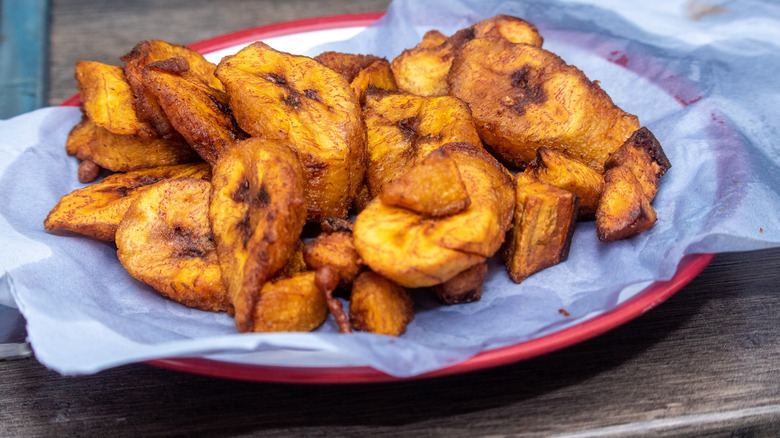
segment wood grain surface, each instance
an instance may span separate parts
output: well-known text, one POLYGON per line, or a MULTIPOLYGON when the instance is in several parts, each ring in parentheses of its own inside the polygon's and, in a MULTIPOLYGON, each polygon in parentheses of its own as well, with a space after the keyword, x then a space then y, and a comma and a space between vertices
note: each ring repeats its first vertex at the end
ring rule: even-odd
MULTIPOLYGON (((0 362, 0 436, 346 436, 616 436, 780 436, 780 248, 753 252, 719 254, 698 277, 660 306, 638 318, 599 337, 541 357, 493 369, 448 377, 392 383, 343 385, 301 385, 241 382, 170 371, 143 364, 127 365, 89 376, 63 377, 31 359, 0 362)), ((159 1, 56 1, 52 2, 51 33, 50 102, 56 104, 76 93, 72 66, 79 58, 114 63, 140 39, 158 38, 184 44, 258 25, 306 17, 386 10, 388 1, 159 1)))

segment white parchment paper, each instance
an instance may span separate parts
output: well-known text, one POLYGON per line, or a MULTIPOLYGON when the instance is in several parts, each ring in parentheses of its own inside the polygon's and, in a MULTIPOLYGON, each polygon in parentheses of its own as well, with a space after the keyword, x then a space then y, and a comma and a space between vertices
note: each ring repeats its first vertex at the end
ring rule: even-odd
POLYGON ((364 333, 340 336, 331 318, 314 333, 237 334, 228 315, 197 311, 175 304, 133 279, 116 260, 116 246, 66 232, 45 232, 41 223, 60 197, 81 186, 76 180, 77 161, 64 153, 65 138, 80 116, 78 108, 47 108, 0 122, 0 304, 17 306, 27 319, 29 337, 38 359, 45 365, 63 374, 86 374, 123 364, 156 358, 202 356, 242 362, 297 367, 367 365, 396 376, 411 376, 452 365, 483 351, 529 340, 579 323, 614 308, 637 293, 637 285, 671 278, 684 254, 749 250, 780 246, 780 149, 777 145, 780 79, 780 7, 770 2, 745 1, 722 3, 718 14, 700 17, 681 1, 623 2, 602 0, 593 2, 404 0, 394 2, 381 22, 347 41, 328 44, 309 51, 311 55, 327 50, 377 54, 390 59, 418 42, 425 31, 436 28, 447 34, 499 13, 518 16, 536 24, 545 39, 544 47, 582 69, 591 80, 598 80, 617 104, 635 115, 657 135, 674 167, 663 177, 660 191, 653 204, 660 219, 650 231, 628 240, 606 244, 598 242, 592 222, 578 225, 567 262, 536 274, 520 285, 512 284, 498 260, 494 260, 479 303, 445 307, 423 294, 416 295, 416 316, 405 335, 396 339, 364 333))

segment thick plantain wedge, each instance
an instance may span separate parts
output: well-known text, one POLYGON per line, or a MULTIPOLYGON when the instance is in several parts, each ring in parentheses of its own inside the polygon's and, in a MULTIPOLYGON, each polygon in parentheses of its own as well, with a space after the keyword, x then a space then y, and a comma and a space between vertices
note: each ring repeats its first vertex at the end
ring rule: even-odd
POLYGON ((352 286, 349 308, 349 318, 351 326, 356 330, 391 336, 399 336, 403 334, 414 316, 414 303, 408 290, 371 271, 365 271, 356 278, 352 286))
POLYGON ((221 155, 246 136, 236 123, 229 109, 227 94, 220 89, 213 88, 202 76, 192 72, 186 58, 176 57, 166 60, 153 62, 143 68, 142 77, 147 90, 154 96, 173 127, 202 158, 213 165, 221 155))
POLYGON ((125 77, 121 67, 104 64, 98 62, 81 60, 76 63, 75 76, 84 113, 97 125, 115 134, 122 135, 138 135, 147 137, 156 136, 151 126, 140 119, 135 109, 133 92, 125 77))
POLYGON ((540 147, 537 151, 537 157, 525 168, 525 173, 530 175, 535 179, 573 193, 580 199, 579 203, 578 216, 579 220, 593 220, 604 185, 604 175, 575 160, 568 157, 563 153, 546 147, 540 147))
POLYGON ((437 31, 430 31, 425 34, 420 44, 413 48, 405 50, 398 56, 392 60, 391 67, 400 88, 410 93, 422 96, 440 96, 448 94, 446 78, 452 63, 455 54, 464 43, 476 38, 495 37, 507 39, 512 42, 536 45, 541 47, 543 39, 534 25, 519 18, 505 15, 499 15, 479 22, 474 25, 456 32, 453 36, 448 38, 437 31))
POLYGON ((515 197, 511 179, 502 166, 489 154, 479 147, 465 143, 452 143, 442 146, 455 162, 470 199, 468 207, 453 215, 442 217, 426 216, 404 208, 390 206, 382 202, 381 196, 376 198, 357 216, 353 234, 355 246, 364 262, 372 270, 405 287, 426 287, 443 283, 470 267, 483 262, 498 250, 511 223, 515 197))
POLYGON ((640 183, 646 196, 652 201, 656 196, 661 177, 671 168, 671 164, 658 141, 648 128, 642 127, 633 133, 629 139, 616 151, 611 155, 605 164, 605 170, 620 166, 628 167, 640 183))
POLYGON ((325 296, 315 284, 315 271, 306 271, 287 278, 273 280, 265 283, 260 290, 259 298, 253 310, 251 332, 270 332, 293 331, 305 332, 313 330, 323 323, 328 313, 328 308, 325 296))
POLYGON ((515 283, 519 283, 534 273, 562 262, 567 259, 577 216, 579 198, 570 192, 536 180, 525 172, 516 175, 516 203, 513 224, 502 252, 509 276, 515 283))
POLYGON ((165 138, 174 138, 179 136, 151 91, 144 82, 143 75, 143 68, 151 63, 177 57, 183 57, 189 66, 190 74, 198 76, 213 89, 224 90, 223 85, 213 74, 216 66, 197 52, 185 46, 178 45, 159 40, 140 41, 130 52, 120 58, 125 64, 125 74, 133 92, 136 111, 140 119, 150 124, 156 133, 165 138))
POLYGON ((136 197, 120 223, 116 234, 117 258, 134 278, 151 286, 163 295, 185 306, 208 311, 228 311, 230 304, 222 279, 208 216, 209 200, 212 185, 207 181, 191 178, 162 181, 152 185, 136 197))
POLYGON ((638 118, 621 110, 596 82, 592 82, 577 68, 567 64, 557 55, 533 45, 513 43, 503 38, 478 38, 467 43, 457 52, 448 76, 449 93, 469 103, 481 139, 506 161, 522 168, 535 158, 537 149, 543 146, 563 152, 598 172, 603 173, 605 160, 639 127, 638 118))
POLYGON ((234 55, 223 58, 214 74, 224 83, 230 98, 230 107, 240 127, 252 136, 280 140, 285 139, 291 144, 304 168, 307 184, 308 220, 316 222, 329 215, 345 218, 362 184, 365 171, 365 130, 357 97, 344 77, 311 58, 279 52, 261 42, 255 42, 234 55))
POLYGON ((434 217, 448 216, 459 212, 468 207, 471 201, 456 164, 446 149, 439 148, 433 151, 418 164, 410 169, 393 181, 387 184, 379 195, 384 204, 408 209, 425 216, 434 217))
POLYGON ((241 142, 221 157, 213 167, 212 183, 213 187, 209 213, 224 281, 235 311, 236 326, 239 332, 252 331, 254 310, 260 298, 260 291, 264 284, 285 266, 297 247, 306 216, 306 205, 304 196, 305 184, 303 170, 293 150, 284 142, 265 139, 250 138, 241 142))
POLYGON ((198 154, 186 143, 181 141, 135 135, 121 135, 115 134, 96 124, 90 119, 84 118, 70 132, 66 142, 66 152, 82 160, 89 160, 101 167, 114 172, 123 172, 195 162, 200 160, 198 154))
POLYGON ((210 166, 206 163, 195 163, 172 166, 167 166, 110 175, 98 182, 65 195, 49 213, 44 222, 45 229, 50 230, 64 229, 104 241, 114 241, 118 225, 129 206, 138 194, 148 189, 150 185, 167 179, 194 178, 209 180, 211 175, 210 166))
POLYGON ((467 105, 455 98, 447 96, 437 97, 422 97, 400 92, 394 92, 375 90, 367 94, 364 115, 368 137, 367 157, 368 161, 366 180, 370 197, 377 196, 383 189, 385 185, 399 177, 411 167, 421 162, 429 153, 447 143, 456 142, 465 142, 477 146, 482 145, 467 105))
POLYGON ((657 215, 651 204, 651 200, 644 191, 642 184, 628 166, 618 166, 609 169, 605 175, 605 187, 595 217, 595 225, 598 238, 602 241, 607 242, 629 238, 648 230, 654 225, 657 219, 657 215))

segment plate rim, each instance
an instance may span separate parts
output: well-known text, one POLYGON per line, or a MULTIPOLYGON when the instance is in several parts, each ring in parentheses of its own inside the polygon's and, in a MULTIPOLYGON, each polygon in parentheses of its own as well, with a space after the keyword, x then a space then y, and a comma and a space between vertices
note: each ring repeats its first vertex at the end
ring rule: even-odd
MULTIPOLYGON (((157 367, 182 372, 214 377, 257 382, 310 384, 333 384, 376 383, 425 379, 472 372, 514 363, 540 356, 586 341, 622 325, 648 312, 668 299, 697 276, 716 257, 714 253, 686 254, 679 262, 675 273, 670 280, 655 281, 627 301, 602 314, 561 330, 536 338, 507 346, 484 351, 454 365, 411 376, 395 376, 368 366, 301 367, 241 363, 217 360, 203 357, 178 357, 146 360, 141 362, 157 367)), ((383 12, 322 16, 274 23, 228 33, 190 44, 190 48, 207 53, 258 40, 307 32, 353 27, 367 27, 386 15, 383 12)), ((61 103, 60 106, 76 106, 80 105, 79 96, 75 94, 61 103)))

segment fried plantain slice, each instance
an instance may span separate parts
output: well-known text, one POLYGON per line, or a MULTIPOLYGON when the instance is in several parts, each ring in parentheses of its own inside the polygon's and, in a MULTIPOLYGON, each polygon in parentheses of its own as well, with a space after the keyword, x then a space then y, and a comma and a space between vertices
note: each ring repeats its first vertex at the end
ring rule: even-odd
POLYGON ((350 84, 354 93, 358 98, 361 105, 365 102, 365 96, 370 87, 383 90, 393 90, 398 88, 388 60, 381 59, 376 61, 360 71, 356 77, 352 80, 350 84))
POLYGON ((486 262, 475 265, 459 273, 449 280, 439 285, 432 286, 433 291, 441 302, 448 305, 467 303, 477 301, 481 299, 482 287, 485 278, 488 272, 488 266, 486 262))
POLYGON ((567 260, 577 215, 579 199, 575 194, 546 183, 538 181, 528 174, 520 173, 516 177, 516 203, 513 224, 502 252, 510 278, 516 283, 520 283, 534 273, 567 260))
POLYGON ((200 157, 186 142, 134 135, 117 135, 97 125, 91 119, 85 118, 71 129, 66 144, 66 152, 82 160, 89 160, 101 167, 116 172, 125 172, 172 165, 183 164, 200 161, 200 157))
POLYGON ((358 54, 330 51, 326 51, 312 58, 341 75, 350 83, 358 74, 362 70, 382 58, 372 55, 358 54))
POLYGON ((230 97, 230 106, 240 127, 252 136, 275 139, 287 139, 293 146, 306 174, 307 188, 308 220, 316 222, 328 215, 346 217, 350 207, 362 184, 365 171, 365 132, 358 101, 345 78, 311 58, 278 52, 260 41, 243 48, 235 55, 223 57, 215 73, 225 85, 230 97))
POLYGON ((152 287, 164 296, 188 307, 209 311, 228 311, 230 304, 221 277, 221 273, 208 216, 209 198, 212 186, 208 181, 192 178, 183 178, 155 183, 137 196, 128 209, 120 223, 116 233, 117 258, 134 278, 152 287))
POLYGON ((546 147, 540 147, 537 151, 537 156, 526 168, 525 173, 530 175, 535 179, 573 193, 580 198, 578 216, 580 220, 592 220, 595 214, 604 185, 604 176, 600 173, 571 158, 560 152, 546 147))
POLYGON ((147 91, 153 95, 173 127, 202 158, 213 165, 221 155, 247 135, 236 124, 228 105, 228 96, 224 91, 212 87, 201 75, 192 72, 186 58, 176 57, 165 60, 153 62, 145 66, 142 71, 142 76, 147 91))
POLYGON ((215 66, 196 51, 185 46, 173 44, 160 40, 140 41, 132 50, 120 58, 125 64, 125 74, 133 92, 136 110, 140 119, 150 124, 157 134, 166 138, 173 138, 178 137, 178 133, 173 127, 151 91, 144 83, 143 76, 143 68, 151 63, 177 57, 183 57, 189 65, 191 74, 196 75, 212 88, 219 90, 224 90, 223 85, 213 74, 215 66))
POLYGON ((503 38, 478 38, 464 44, 455 57, 448 77, 449 93, 467 102, 471 109, 480 137, 505 160, 522 168, 533 160, 539 147, 544 146, 563 152, 602 174, 604 162, 639 126, 637 117, 621 110, 596 82, 592 82, 576 67, 568 65, 558 56, 539 47, 526 44, 515 44, 503 38))
POLYGON ((456 142, 467 142, 479 147, 481 143, 468 107, 461 101, 450 96, 434 97, 422 97, 400 92, 390 92, 377 90, 367 94, 364 115, 368 137, 367 157, 368 161, 366 180, 371 198, 377 196, 387 183, 396 179, 407 170, 421 161, 432 151, 447 143, 456 142))
POLYGON ((213 167, 212 185, 213 189, 209 213, 224 281, 235 310, 236 327, 240 333, 252 330, 255 308, 260 298, 262 285, 283 268, 296 248, 306 219, 305 186, 303 170, 295 154, 285 142, 266 139, 251 138, 241 142, 221 157, 213 167))
POLYGON ((289 331, 304 332, 313 330, 323 323, 328 313, 328 309, 325 297, 315 285, 315 271, 307 271, 285 278, 266 282, 259 291, 259 299, 253 309, 251 332, 274 332, 289 331))
POLYGON ((44 228, 51 231, 61 229, 74 232, 104 241, 114 241, 117 228, 123 216, 136 196, 153 184, 167 179, 194 178, 209 180, 211 175, 210 166, 205 162, 172 166, 167 166, 110 175, 98 182, 63 196, 47 216, 44 222, 44 228))
POLYGON ((608 170, 605 175, 605 187, 595 217, 595 223, 597 235, 600 240, 606 242, 629 238, 648 230, 654 225, 657 219, 657 215, 651 204, 651 200, 645 193, 641 183, 628 167, 618 166, 608 170))
POLYGON ((657 193, 661 177, 671 168, 671 164, 658 141, 648 128, 642 127, 633 133, 625 143, 609 157, 605 164, 605 170, 620 166, 628 167, 640 183, 645 194, 651 202, 657 193))
POLYGON ((358 276, 353 283, 349 306, 349 318, 351 326, 356 330, 369 332, 383 335, 398 336, 403 334, 414 316, 414 303, 408 290, 371 271, 365 271, 358 276))
POLYGON ((330 51, 315 55, 314 59, 343 76, 349 83, 359 102, 363 103, 365 93, 370 85, 381 89, 393 89, 397 87, 389 62, 385 59, 372 55, 354 54, 330 51))
POLYGON ((489 154, 479 147, 465 143, 451 143, 443 146, 455 162, 471 201, 468 207, 456 214, 440 218, 424 216, 406 209, 385 205, 378 196, 357 216, 353 235, 355 246, 364 262, 372 270, 405 287, 428 287, 445 282, 466 269, 484 261, 498 250, 511 223, 515 197, 511 179, 502 166, 489 154))
POLYGON ((454 214, 466 208, 471 202, 467 191, 454 160, 450 156, 446 149, 439 148, 433 151, 418 164, 393 181, 387 184, 379 195, 384 204, 409 209, 424 216, 433 217, 439 217, 454 214))
POLYGON ((355 248, 352 238, 352 234, 348 232, 340 231, 339 232, 327 233, 321 234, 314 239, 307 241, 304 246, 303 257, 307 267, 312 270, 316 270, 326 265, 333 267, 339 279, 339 283, 343 286, 351 283, 354 279, 361 271, 363 267, 362 261, 355 248))
POLYGON ((463 44, 475 38, 505 38, 511 42, 535 45, 541 47, 543 39, 534 25, 520 18, 504 15, 498 15, 491 18, 483 20, 467 28, 462 29, 449 38, 437 31, 430 31, 425 34, 420 44, 411 49, 406 50, 392 60, 391 67, 399 87, 410 93, 422 96, 442 96, 448 94, 446 77, 452 64, 453 57, 463 44))
POLYGON ((92 61, 81 60, 77 62, 75 68, 75 76, 83 109, 86 115, 97 125, 119 135, 135 135, 154 136, 151 126, 140 120, 136 112, 132 90, 124 75, 123 68, 92 61))

